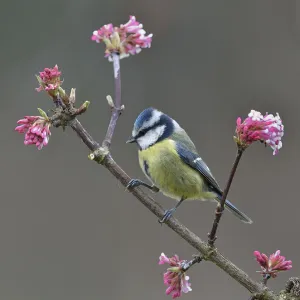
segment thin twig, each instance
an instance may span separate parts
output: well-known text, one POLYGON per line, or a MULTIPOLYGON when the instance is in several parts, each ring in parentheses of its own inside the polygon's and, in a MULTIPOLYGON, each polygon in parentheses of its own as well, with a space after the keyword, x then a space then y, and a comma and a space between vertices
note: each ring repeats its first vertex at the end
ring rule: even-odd
POLYGON ((272 277, 268 274, 264 275, 263 278, 262 283, 265 285, 267 285, 268 280, 272 277))
POLYGON ((189 269, 194 265, 197 263, 200 263, 203 259, 203 257, 199 255, 196 256, 191 260, 183 264, 181 269, 182 269, 183 272, 185 272, 189 269))
POLYGON ((90 134, 84 128, 79 121, 75 118, 70 123, 71 128, 72 128, 86 145, 91 151, 94 151, 100 147, 100 144, 94 140, 90 134))
MULTIPOLYGON (((172 218, 165 222, 169 227, 194 248, 200 252, 206 260, 211 261, 219 267, 248 290, 251 294, 264 294, 265 300, 276 300, 276 297, 272 291, 266 290, 266 287, 260 283, 255 281, 249 277, 249 275, 239 268, 226 258, 216 249, 212 250, 210 246, 202 240, 194 233, 182 224, 176 218, 172 218)), ((114 160, 110 154, 107 154, 102 161, 102 165, 109 170, 124 187, 126 187, 131 179, 119 165, 114 160)), ((159 218, 163 218, 164 212, 161 206, 157 203, 140 188, 135 188, 131 191, 134 196, 154 214, 159 218)), ((77 119, 73 120, 72 128, 91 151, 95 150, 94 146, 96 142, 92 138, 77 119)))
POLYGON ((115 102, 113 107, 112 108, 112 112, 110 121, 105 138, 104 139, 102 145, 104 148, 109 149, 111 144, 112 139, 117 122, 117 121, 122 110, 121 103, 121 81, 120 62, 120 58, 118 54, 113 53, 112 55, 113 61, 114 77, 115 87, 115 102))
POLYGON ((208 235, 209 239, 208 242, 210 246, 214 246, 214 243, 216 239, 216 234, 221 217, 224 210, 224 208, 227 196, 233 179, 238 165, 240 160, 243 153, 243 149, 239 147, 238 148, 234 164, 233 165, 230 173, 229 178, 224 191, 220 202, 216 209, 215 216, 215 217, 211 231, 208 235))

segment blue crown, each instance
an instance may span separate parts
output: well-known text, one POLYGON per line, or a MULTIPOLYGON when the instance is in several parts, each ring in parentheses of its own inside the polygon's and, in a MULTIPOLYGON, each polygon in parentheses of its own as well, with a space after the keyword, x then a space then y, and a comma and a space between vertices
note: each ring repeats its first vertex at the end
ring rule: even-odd
POLYGON ((149 121, 152 116, 152 112, 154 111, 154 108, 150 107, 151 108, 148 108, 141 112, 137 118, 134 124, 134 126, 137 130, 138 129, 142 126, 145 121, 149 121))

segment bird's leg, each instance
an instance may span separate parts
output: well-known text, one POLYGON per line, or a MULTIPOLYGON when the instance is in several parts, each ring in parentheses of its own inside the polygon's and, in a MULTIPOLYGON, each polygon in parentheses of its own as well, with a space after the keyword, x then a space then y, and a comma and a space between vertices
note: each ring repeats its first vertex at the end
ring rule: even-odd
POLYGON ((126 187, 126 189, 130 191, 131 190, 135 187, 142 186, 146 187, 154 192, 158 192, 159 190, 159 188, 154 185, 152 185, 152 186, 138 179, 131 179, 126 187))
POLYGON ((180 205, 185 199, 183 197, 176 205, 176 206, 168 210, 166 210, 162 219, 158 221, 158 222, 162 224, 166 222, 172 215, 180 205))

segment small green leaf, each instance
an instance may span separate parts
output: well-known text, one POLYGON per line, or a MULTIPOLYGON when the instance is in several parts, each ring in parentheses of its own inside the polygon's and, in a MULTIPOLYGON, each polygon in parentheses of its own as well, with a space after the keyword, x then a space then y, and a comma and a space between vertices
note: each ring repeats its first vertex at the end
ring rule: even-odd
POLYGON ((166 269, 171 272, 177 273, 181 271, 181 268, 177 267, 173 267, 166 269))
POLYGON ((44 112, 41 108, 37 108, 41 116, 47 120, 49 120, 49 119, 45 111, 44 112))
POLYGON ((90 103, 90 101, 85 101, 82 105, 83 108, 85 108, 85 110, 89 107, 90 103))
POLYGON ((44 83, 40 77, 41 76, 35 75, 38 81, 41 86, 44 86, 44 83))

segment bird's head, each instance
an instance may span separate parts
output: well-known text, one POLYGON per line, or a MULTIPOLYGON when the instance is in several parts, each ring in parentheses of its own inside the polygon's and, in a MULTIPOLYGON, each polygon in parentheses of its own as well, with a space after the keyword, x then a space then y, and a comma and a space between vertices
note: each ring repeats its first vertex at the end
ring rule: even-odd
POLYGON ((132 143, 136 142, 140 149, 144 150, 158 142, 159 142, 167 138, 179 127, 178 123, 168 116, 160 111, 156 109, 152 108, 147 108, 139 114, 134 124, 132 132, 132 137, 126 143, 132 143))

